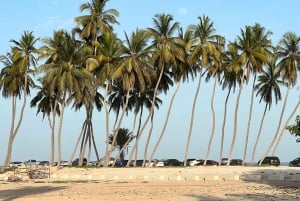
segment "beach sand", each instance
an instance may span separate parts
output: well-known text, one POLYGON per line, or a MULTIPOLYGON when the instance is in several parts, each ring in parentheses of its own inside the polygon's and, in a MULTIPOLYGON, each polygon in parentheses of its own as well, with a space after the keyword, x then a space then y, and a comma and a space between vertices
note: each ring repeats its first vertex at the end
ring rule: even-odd
POLYGON ((136 201, 210 201, 230 200, 235 201, 241 200, 246 201, 253 201, 257 200, 266 201, 293 200, 291 201, 300 201, 300 168, 277 167, 189 167, 187 168, 83 168, 74 168, 52 169, 50 179, 29 179, 24 176, 21 181, 0 181, 0 200, 7 201, 14 201, 61 200, 92 201, 96 200, 117 201, 121 200, 136 201))

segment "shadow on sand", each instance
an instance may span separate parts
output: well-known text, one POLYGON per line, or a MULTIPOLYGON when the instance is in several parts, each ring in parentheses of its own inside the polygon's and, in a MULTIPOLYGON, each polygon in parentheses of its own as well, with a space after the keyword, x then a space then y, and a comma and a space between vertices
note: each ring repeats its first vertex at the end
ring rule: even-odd
MULTIPOLYGON (((56 191, 61 190, 67 188, 64 186, 57 187, 47 186, 30 186, 32 187, 25 186, 27 187, 16 188, 14 189, 0 190, 0 200, 5 201, 11 201, 13 200, 22 198, 27 196, 38 195, 52 191, 56 191)), ((4 183, 3 185, 5 185, 4 183)))
POLYGON ((208 195, 184 195, 187 197, 192 198, 198 201, 224 201, 222 200, 239 201, 241 200, 246 201, 281 201, 285 200, 294 201, 300 201, 300 168, 295 168, 279 169, 277 170, 273 168, 263 167, 261 169, 241 174, 240 180, 246 185, 247 190, 243 192, 242 190, 238 190, 235 193, 230 186, 226 186, 224 182, 224 189, 229 190, 223 195, 214 195, 216 196, 208 195))

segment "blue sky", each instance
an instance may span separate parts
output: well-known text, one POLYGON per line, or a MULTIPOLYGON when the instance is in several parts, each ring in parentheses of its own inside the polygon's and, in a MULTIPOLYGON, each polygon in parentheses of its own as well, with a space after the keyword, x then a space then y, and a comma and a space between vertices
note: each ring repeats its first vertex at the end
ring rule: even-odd
MULTIPOLYGON (((114 28, 121 39, 124 35, 124 30, 128 33, 137 28, 144 28, 152 26, 152 19, 155 14, 162 13, 172 14, 175 21, 180 22, 181 26, 185 28, 190 24, 198 24, 197 16, 208 15, 213 22, 218 34, 225 36, 228 41, 233 41, 236 36, 245 25, 252 25, 257 22, 273 32, 272 40, 275 45, 283 34, 290 31, 300 34, 300 14, 298 10, 300 6, 300 1, 294 0, 268 0, 264 1, 258 0, 246 1, 234 0, 217 0, 213 1, 201 0, 166 0, 162 1, 154 0, 111 0, 105 7, 117 9, 120 13, 119 19, 120 25, 114 28)), ((2 2, 1 6, 0 31, 0 54, 6 54, 9 50, 9 40, 14 39, 18 41, 24 30, 32 31, 36 37, 51 37, 54 30, 63 29, 71 30, 75 25, 73 18, 80 15, 79 6, 88 0, 35 0, 25 1, 11 0, 2 2)), ((167 130, 156 155, 157 158, 174 158, 183 159, 190 118, 192 102, 196 88, 196 80, 182 86, 175 101, 167 130)), ((41 115, 36 116, 36 110, 28 107, 24 115, 24 121, 15 141, 12 160, 25 160, 32 158, 39 160, 47 160, 49 151, 49 128, 46 120, 42 121, 41 115)), ((190 158, 204 158, 206 152, 208 139, 211 128, 211 114, 209 108, 212 84, 203 82, 200 91, 196 113, 190 152, 190 158)), ((68 108, 63 129, 63 159, 68 159, 79 134, 84 117, 84 111, 75 112, 68 108)), ((276 129, 283 101, 281 101, 267 113, 261 139, 256 156, 256 161, 264 153, 276 129)), ((250 100, 249 95, 249 90, 246 86, 240 102, 238 135, 233 157, 242 158, 248 113, 250 100)), ((4 160, 10 123, 10 116, 11 112, 10 101, 0 98, 1 111, 0 120, 0 163, 4 160)), ((218 158, 223 110, 223 105, 226 94, 218 88, 215 105, 217 115, 215 137, 209 158, 217 160, 218 158)), ((300 155, 299 144, 295 144, 295 139, 286 132, 276 154, 284 161, 288 161, 300 155)), ((167 97, 160 96, 164 101, 163 105, 156 114, 153 138, 150 147, 150 153, 164 122, 165 115, 173 90, 171 90, 167 97)), ((253 116, 248 154, 248 161, 251 156, 254 140, 257 134, 263 108, 263 104, 257 105, 258 101, 256 98, 253 116)), ((104 119, 104 112, 94 114, 94 126, 96 138, 101 155, 103 155, 104 147, 103 141, 105 124, 104 119)), ((229 111, 224 155, 227 156, 232 136, 235 95, 230 98, 231 104, 229 111)), ((294 88, 290 95, 283 121, 284 123, 299 98, 299 93, 294 88)), ((124 127, 131 128, 133 116, 129 116, 124 123, 124 127)), ((286 91, 282 88, 283 97, 286 91)), ((143 152, 140 147, 141 157, 143 152)), ((141 148, 144 142, 142 138, 141 148)), ((113 115, 110 121, 113 122, 113 115)), ((33 97, 36 92, 32 92, 33 97)))

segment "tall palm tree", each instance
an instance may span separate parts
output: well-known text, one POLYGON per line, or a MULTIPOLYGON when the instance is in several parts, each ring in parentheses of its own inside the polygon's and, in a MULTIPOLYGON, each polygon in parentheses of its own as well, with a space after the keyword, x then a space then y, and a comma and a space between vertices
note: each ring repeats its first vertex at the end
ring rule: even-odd
POLYGON ((104 10, 106 5, 109 0, 92 0, 89 2, 85 3, 80 6, 80 11, 83 12, 87 10, 89 14, 77 17, 76 16, 75 20, 79 26, 72 31, 79 33, 80 34, 80 38, 85 40, 86 41, 94 47, 94 52, 96 55, 97 47, 99 43, 98 37, 104 34, 107 34, 112 32, 112 24, 118 24, 116 17, 118 17, 119 13, 117 10, 113 9, 104 10))
POLYGON ((256 41, 255 35, 253 32, 253 27, 247 25, 244 30, 241 28, 241 35, 236 38, 235 42, 231 44, 239 51, 239 57, 234 61, 233 61, 232 65, 238 65, 242 64, 243 75, 240 81, 240 86, 236 102, 234 122, 234 128, 232 142, 230 148, 227 165, 229 165, 233 152, 235 144, 237 132, 238 118, 238 113, 240 96, 243 88, 244 82, 247 84, 250 78, 251 72, 261 72, 263 65, 263 63, 268 61, 268 53, 265 49, 261 47, 261 44, 256 41))
MULTIPOLYGON (((151 47, 154 51, 152 56, 156 69, 157 67, 158 76, 156 84, 154 88, 154 92, 151 109, 149 114, 145 122, 143 127, 146 126, 147 122, 150 118, 153 118, 154 110, 155 99, 159 89, 164 90, 163 88, 168 88, 168 86, 164 85, 167 82, 164 82, 164 73, 168 71, 177 71, 175 70, 180 62, 184 62, 184 51, 178 42, 177 37, 174 32, 179 30, 179 23, 177 22, 173 23, 173 17, 168 14, 157 14, 153 20, 154 24, 154 28, 148 28, 153 40, 152 41, 151 47)), ((151 154, 150 159, 153 158, 161 141, 162 137, 159 138, 151 154)), ((142 136, 139 133, 138 137, 142 136)), ((166 127, 167 122, 166 120, 165 125, 166 127)), ((163 136, 164 130, 161 135, 163 136)))
POLYGON ((281 94, 280 87, 279 85, 283 83, 280 79, 280 70, 276 65, 276 55, 274 55, 274 57, 269 63, 268 61, 267 67, 258 78, 258 82, 256 86, 257 90, 256 96, 260 95, 260 102, 263 100, 265 103, 265 107, 260 124, 259 130, 256 139, 252 154, 251 163, 253 163, 256 150, 261 134, 263 124, 265 116, 267 109, 269 109, 270 110, 274 95, 276 105, 279 99, 280 101, 281 99, 281 94))
POLYGON ((56 92, 52 93, 49 91, 49 87, 42 78, 38 80, 40 81, 41 86, 37 86, 38 90, 39 90, 34 98, 31 100, 30 105, 32 107, 37 107, 37 114, 41 112, 43 115, 43 120, 47 115, 48 122, 51 129, 50 146, 50 159, 49 161, 51 166, 55 165, 54 164, 55 146, 55 137, 56 119, 56 115, 60 116, 60 109, 59 105, 58 100, 56 97, 56 92))
MULTIPOLYGON (((253 39, 257 49, 264 54, 267 55, 269 54, 272 47, 271 46, 271 41, 269 38, 272 33, 271 31, 266 31, 265 28, 260 25, 261 24, 256 23, 255 25, 251 27, 252 31, 253 39)), ((252 88, 250 105, 249 109, 249 113, 247 126, 247 130, 245 140, 244 152, 243 157, 243 165, 245 164, 247 153, 249 136, 250 132, 251 121, 252 117, 253 105, 254 96, 256 80, 256 75, 262 70, 260 66, 255 66, 253 67, 255 68, 251 69, 254 76, 253 81, 252 88)))
POLYGON ((76 99, 80 100, 82 96, 81 89, 81 82, 86 79, 92 79, 91 75, 89 71, 85 69, 86 62, 85 53, 82 53, 86 51, 83 45, 67 32, 63 30, 58 31, 54 31, 53 38, 46 38, 42 41, 46 44, 42 48, 44 53, 42 56, 46 58, 45 64, 41 66, 41 71, 45 73, 44 79, 47 84, 49 84, 51 93, 55 92, 59 102, 61 106, 61 113, 58 127, 57 146, 57 152, 58 168, 61 164, 61 140, 64 112, 65 108, 68 103, 67 101, 72 94, 76 92, 76 99))
MULTIPOLYGON (((121 117, 127 109, 127 104, 132 93, 135 91, 142 93, 144 93, 147 87, 151 85, 154 70, 152 66, 149 62, 151 53, 147 43, 149 39, 149 33, 145 30, 136 30, 132 33, 130 37, 125 32, 125 40, 123 45, 123 49, 121 53, 120 63, 113 67, 111 77, 114 83, 118 84, 120 90, 126 91, 126 97, 121 117)), ((113 129, 116 131, 112 145, 117 138, 117 131, 121 124, 122 119, 120 118, 117 127, 113 129)), ((114 147, 113 145, 110 153, 112 153, 114 147)))
POLYGON ((205 163, 206 165, 205 161, 208 159, 210 152, 212 141, 214 137, 215 131, 215 119, 214 100, 217 82, 220 82, 221 78, 222 75, 224 70, 223 59, 224 52, 225 38, 224 38, 220 36, 216 38, 217 42, 216 47, 217 51, 215 51, 213 55, 210 56, 210 64, 207 66, 206 81, 209 81, 212 76, 214 79, 214 83, 212 92, 210 108, 211 108, 212 116, 212 126, 211 133, 205 157, 204 165, 205 163))
POLYGON ((241 71, 239 72, 232 69, 230 67, 231 62, 238 56, 237 50, 234 48, 229 48, 233 46, 229 46, 229 47, 224 56, 223 62, 224 68, 223 76, 221 81, 222 87, 222 89, 228 88, 228 91, 225 99, 224 106, 224 113, 222 127, 222 131, 220 143, 219 162, 220 165, 223 157, 223 151, 225 134, 225 130, 227 119, 227 110, 229 97, 232 91, 235 92, 235 90, 237 86, 241 75, 240 76, 241 71))
MULTIPOLYGON (((217 41, 217 37, 218 37, 215 33, 216 29, 215 31, 214 25, 210 18, 208 16, 202 15, 204 16, 198 17, 199 21, 199 24, 190 26, 193 30, 195 39, 197 40, 196 44, 194 45, 190 60, 190 65, 194 68, 195 68, 199 75, 199 79, 197 87, 194 98, 193 103, 191 118, 189 131, 187 141, 187 148, 189 145, 190 141, 192 132, 194 117, 195 108, 199 93, 201 84, 202 72, 203 68, 207 67, 209 64, 209 57, 215 54, 216 54, 217 51, 215 46, 217 41)), ((188 151, 186 151, 185 162, 188 156, 188 151)), ((206 163, 206 159, 204 163, 205 165, 206 163)))
POLYGON ((30 87, 34 86, 33 80, 28 75, 33 71, 29 68, 32 66, 36 67, 36 60, 35 55, 38 51, 35 47, 38 38, 35 38, 32 32, 25 31, 22 35, 20 41, 11 40, 14 46, 12 48, 11 53, 6 56, 1 56, 1 61, 4 65, 4 67, 1 71, 1 82, 2 94, 4 98, 12 97, 12 119, 9 137, 6 156, 4 163, 4 166, 8 166, 11 160, 12 148, 14 140, 17 134, 22 122, 27 99, 26 100, 27 96, 30 92, 30 87), (16 126, 15 125, 17 97, 23 97, 23 101, 20 113, 19 119, 16 126))
POLYGON ((268 155, 272 148, 273 147, 272 155, 273 154, 275 153, 281 139, 281 136, 279 136, 279 132, 282 122, 283 115, 285 111, 285 108, 288 97, 290 90, 297 82, 297 78, 298 72, 300 68, 300 37, 298 36, 294 33, 289 32, 285 34, 284 35, 283 37, 280 41, 278 45, 278 50, 277 52, 279 61, 278 65, 281 70, 281 73, 283 81, 287 82, 287 92, 284 101, 282 109, 279 120, 275 134, 263 158, 267 155, 268 155))

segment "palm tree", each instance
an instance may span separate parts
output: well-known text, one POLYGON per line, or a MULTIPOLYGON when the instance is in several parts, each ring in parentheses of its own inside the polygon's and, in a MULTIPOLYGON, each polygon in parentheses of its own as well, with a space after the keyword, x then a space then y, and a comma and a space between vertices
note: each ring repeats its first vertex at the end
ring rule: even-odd
POLYGON ((43 115, 43 119, 44 119, 46 115, 51 129, 50 148, 50 159, 49 161, 51 166, 55 165, 54 164, 55 146, 55 139, 56 115, 60 116, 60 108, 58 103, 58 99, 56 97, 56 92, 52 93, 49 91, 49 87, 42 78, 38 80, 41 84, 41 86, 36 86, 39 90, 34 98, 31 100, 30 105, 32 107, 36 107, 37 105, 37 114, 41 112, 43 115))
MULTIPOLYGON (((252 28, 253 39, 257 46, 256 48, 264 54, 269 54, 272 47, 271 46, 271 41, 269 38, 272 33, 272 32, 264 30, 266 29, 259 24, 257 22, 252 28)), ((247 126, 247 130, 245 140, 245 144, 243 158, 243 165, 245 164, 247 153, 248 145, 248 141, 250 132, 251 120, 252 119, 253 103, 254 97, 256 77, 257 73, 261 72, 261 67, 259 66, 255 67, 255 65, 253 69, 252 69, 254 77, 253 80, 252 88, 250 105, 249 110, 249 114, 247 126)))
POLYGON ((250 76, 251 72, 260 72, 262 69, 263 63, 268 61, 268 52, 263 48, 262 48, 260 43, 257 43, 255 36, 257 36, 253 32, 253 27, 247 25, 243 31, 241 28, 241 35, 237 37, 236 41, 232 44, 239 52, 239 56, 231 65, 235 66, 236 65, 238 66, 242 64, 243 75, 241 76, 239 92, 238 93, 236 102, 234 122, 234 128, 232 142, 230 148, 227 165, 229 165, 232 156, 237 134, 238 116, 239 102, 241 93, 243 88, 244 82, 248 83, 250 76))
POLYGON ((279 99, 280 101, 281 99, 281 93, 279 84, 283 84, 281 80, 279 80, 280 76, 280 70, 276 65, 276 55, 274 55, 274 58, 269 62, 268 63, 267 69, 263 71, 261 75, 259 75, 258 80, 258 84, 254 87, 258 89, 257 90, 256 96, 260 95, 260 102, 263 100, 265 103, 265 107, 260 124, 259 130, 256 139, 255 144, 253 150, 251 162, 253 165, 256 150, 261 134, 263 124, 265 116, 267 109, 269 109, 270 110, 274 95, 276 105, 279 99))
POLYGON ((223 157, 223 151, 225 134, 225 130, 227 119, 227 109, 229 97, 232 91, 235 92, 235 90, 241 75, 238 73, 242 72, 237 72, 229 67, 232 61, 236 59, 237 55, 238 57, 237 50, 234 48, 229 48, 233 46, 229 46, 229 47, 224 56, 223 62, 224 67, 224 71, 222 80, 221 81, 222 85, 222 89, 228 88, 228 92, 227 93, 224 104, 224 113, 222 126, 222 130, 219 157, 219 164, 221 164, 221 161, 223 157))
MULTIPOLYGON (((124 128, 120 128, 119 127, 117 136, 113 146, 118 148, 120 151, 120 160, 124 160, 124 149, 126 149, 127 148, 129 143, 134 139, 133 133, 128 130, 129 129, 124 128)), ((109 144, 111 144, 113 143, 114 135, 116 135, 116 132, 113 132, 113 134, 110 134, 109 139, 109 144)))
MULTIPOLYGON (((114 66, 112 70, 111 76, 114 85, 118 86, 119 90, 126 92, 125 101, 123 105, 123 111, 120 119, 116 128, 114 128, 115 132, 113 144, 117 137, 117 131, 121 124, 123 114, 124 114, 127 109, 129 99, 134 90, 140 93, 144 93, 147 87, 149 87, 152 81, 153 73, 153 68, 149 62, 150 56, 150 50, 147 43, 149 39, 149 32, 142 30, 137 30, 132 33, 130 37, 125 33, 125 40, 123 45, 123 49, 121 53, 120 63, 114 66)), ((112 153, 114 146, 112 146, 110 153, 112 153)))
MULTIPOLYGON (((151 109, 142 129, 141 132, 146 125, 150 118, 153 118, 154 110, 155 99, 159 88, 163 90, 169 87, 166 85, 162 85, 166 83, 164 79, 164 74, 168 71, 176 71, 176 68, 179 67, 179 63, 184 61, 184 51, 178 41, 176 36, 174 36, 174 32, 179 30, 179 22, 172 23, 173 19, 172 15, 166 14, 157 14, 153 20, 154 24, 154 28, 148 28, 149 31, 153 39, 151 47, 154 51, 152 57, 156 68, 157 67, 158 76, 156 84, 154 88, 154 92, 151 109)), ((154 156, 164 133, 164 128, 150 156, 150 160, 152 160, 154 156)), ((167 119, 164 126, 166 128, 167 119)), ((140 133, 138 137, 142 136, 140 133)))
MULTIPOLYGON (((186 146, 185 163, 188 156, 188 150, 192 132, 194 117, 195 108, 199 93, 200 89, 202 74, 202 70, 209 65, 209 56, 216 54, 217 51, 215 46, 217 41, 218 36, 215 33, 215 29, 212 21, 208 16, 202 15, 204 16, 198 17, 200 24, 190 26, 193 29, 194 35, 197 41, 193 48, 193 51, 190 58, 190 65, 197 70, 195 70, 199 75, 199 79, 195 95, 194 97, 192 111, 190 125, 186 146)), ((206 165, 206 159, 204 163, 206 165)))
POLYGON ((81 53, 85 50, 81 43, 75 40, 76 39, 64 30, 55 31, 52 38, 46 38, 42 41, 46 44, 42 49, 44 53, 42 56, 47 58, 45 64, 41 66, 41 70, 46 73, 44 77, 46 83, 49 84, 51 93, 55 92, 61 107, 60 119, 58 127, 57 152, 58 167, 60 167, 61 159, 61 140, 63 121, 64 114, 64 110, 67 104, 68 104, 67 100, 74 93, 76 93, 76 99, 80 100, 82 96, 81 89, 81 82, 86 79, 92 79, 91 75, 88 70, 84 68, 86 63, 85 54, 81 53))
POLYGON ((34 86, 33 80, 28 76, 32 71, 30 68, 31 65, 35 67, 36 65, 35 53, 37 53, 37 49, 35 47, 35 43, 39 40, 33 36, 33 32, 24 32, 19 41, 11 40, 14 45, 12 48, 11 53, 6 56, 1 56, 0 60, 4 64, 4 68, 1 71, 0 81, 0 85, 2 89, 2 94, 4 98, 12 97, 12 119, 7 150, 6 157, 4 162, 4 166, 8 166, 11 160, 12 148, 14 140, 16 136, 21 125, 26 104, 26 98, 30 91, 30 87, 34 86), (23 101, 20 113, 19 119, 15 128, 17 97, 21 98, 23 95, 23 101))
POLYGON ((215 118, 214 101, 215 93, 217 82, 220 82, 223 71, 224 71, 223 66, 223 58, 224 52, 225 38, 221 37, 217 37, 217 41, 218 43, 216 46, 217 51, 210 57, 210 63, 207 67, 206 80, 207 82, 212 77, 214 78, 214 82, 212 94, 211 99, 211 104, 210 104, 212 115, 212 128, 210 137, 204 163, 205 165, 209 155, 210 151, 213 138, 214 138, 215 130, 215 118))
POLYGON ((80 38, 85 40, 86 41, 94 47, 94 53, 97 54, 97 48, 95 47, 99 46, 99 42, 98 37, 103 34, 108 34, 112 32, 112 25, 110 24, 118 24, 118 22, 116 18, 119 14, 117 10, 113 9, 104 10, 106 5, 109 0, 91 0, 91 2, 89 3, 85 3, 80 6, 80 11, 83 12, 87 10, 90 14, 77 17, 75 19, 79 27, 75 28, 73 31, 78 33, 80 34, 80 38))
POLYGON ((272 155, 273 154, 275 153, 281 139, 282 134, 279 137, 279 132, 281 125, 284 112, 290 89, 297 83, 297 75, 300 68, 300 37, 299 37, 294 33, 289 32, 285 34, 284 35, 283 37, 280 41, 278 45, 278 50, 277 52, 279 61, 278 65, 281 70, 281 73, 283 81, 287 82, 287 92, 284 101, 281 113, 275 134, 263 158, 267 155, 268 155, 272 148, 273 147, 272 155))

